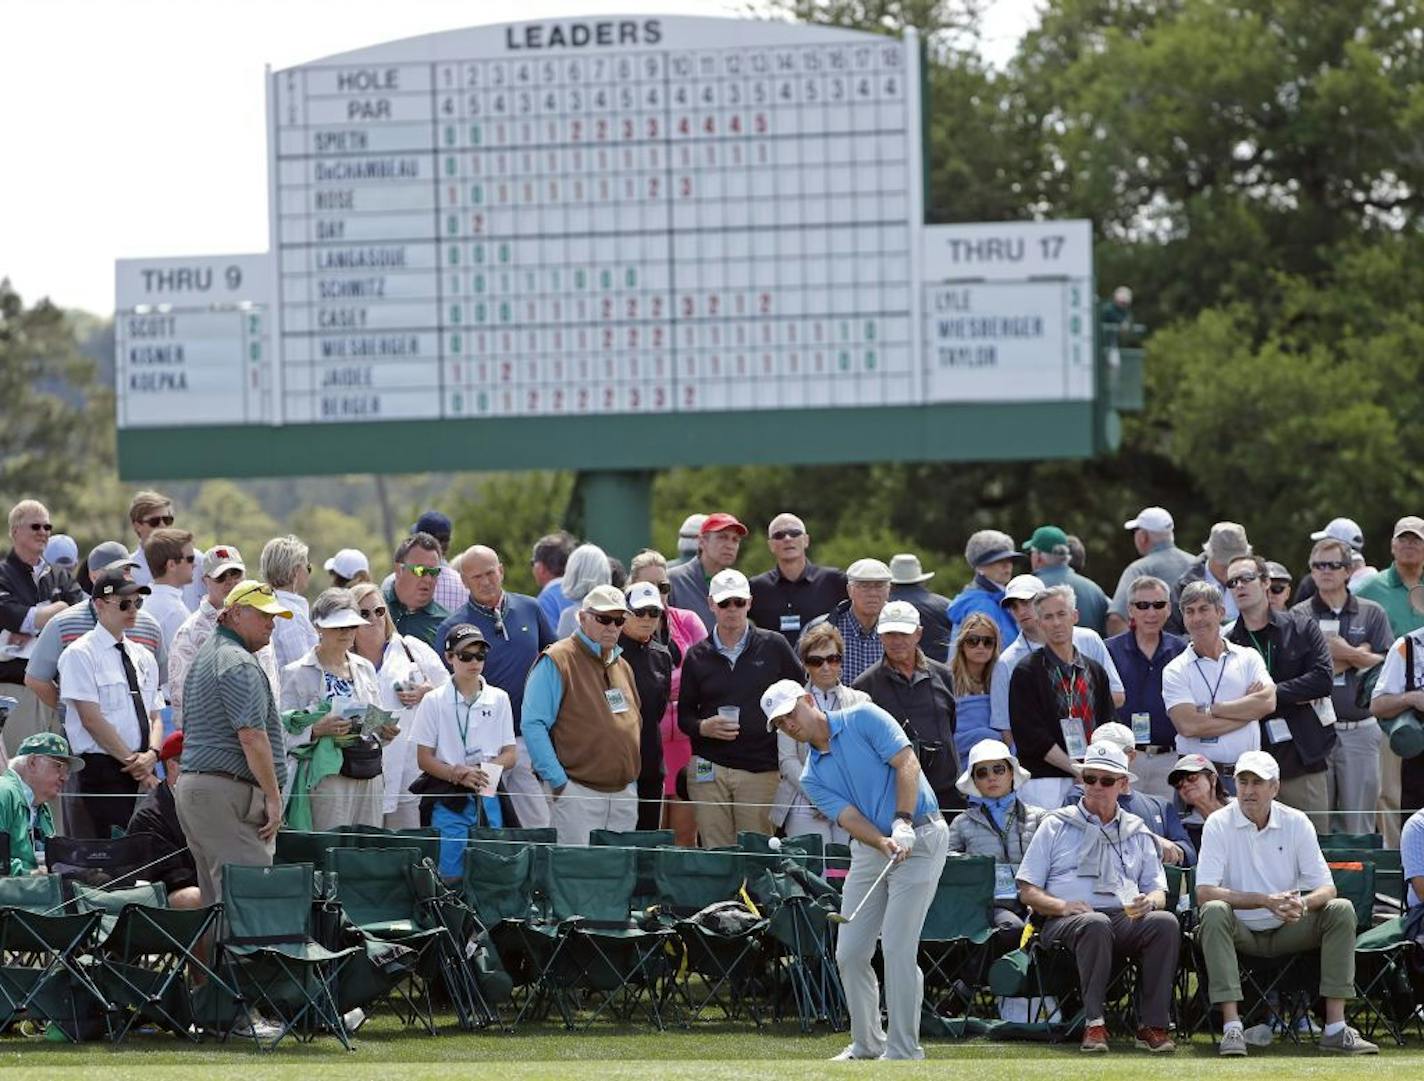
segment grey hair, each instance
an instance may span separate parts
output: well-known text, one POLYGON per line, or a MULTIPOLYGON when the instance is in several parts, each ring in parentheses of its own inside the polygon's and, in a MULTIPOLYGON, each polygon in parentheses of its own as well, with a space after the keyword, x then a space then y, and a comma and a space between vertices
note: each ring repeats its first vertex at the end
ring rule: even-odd
POLYGON ((272 538, 263 547, 260 558, 259 567, 262 578, 275 587, 284 588, 292 584, 299 569, 309 563, 309 548, 300 538, 290 535, 272 538))
POLYGON ((584 544, 579 546, 569 555, 564 571, 561 588, 566 597, 574 601, 581 601, 595 586, 611 584, 612 570, 607 554, 595 544, 584 544))
POLYGON ((1191 604, 1204 600, 1220 609, 1225 609, 1221 591, 1213 584, 1204 580, 1189 583, 1182 591, 1178 600, 1179 608, 1184 609, 1191 604))
POLYGON ((8 768, 18 773, 28 768, 29 761, 31 756, 27 754, 23 755, 18 755, 10 759, 8 763, 8 768))
POLYGON ((1134 579, 1129 588, 1129 596, 1133 597, 1151 590, 1159 590, 1170 599, 1171 591, 1167 583, 1158 577, 1148 575, 1144 575, 1134 579))
POLYGON ((1077 611, 1076 595, 1071 585, 1065 583, 1051 586, 1035 596, 1032 601, 1035 612, 1039 612, 1042 606, 1053 598, 1060 598, 1064 600, 1070 610, 1077 611))
POLYGON ((323 591, 311 605, 310 617, 313 624, 337 611, 348 610, 359 614, 359 607, 352 591, 346 588, 334 587, 323 591))

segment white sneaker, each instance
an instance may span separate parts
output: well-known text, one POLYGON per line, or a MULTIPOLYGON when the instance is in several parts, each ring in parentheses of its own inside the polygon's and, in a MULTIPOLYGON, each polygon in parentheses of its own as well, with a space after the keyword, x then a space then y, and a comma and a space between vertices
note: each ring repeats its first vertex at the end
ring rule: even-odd
POLYGON ((836 1055, 832 1057, 830 1061, 872 1060, 876 1060, 881 1056, 863 1056, 855 1054, 855 1045, 853 1044, 848 1046, 836 1055))
POLYGON ((272 1040, 277 1038, 283 1031, 282 1027, 254 1013, 247 1022, 238 1022, 230 1031, 230 1035, 242 1038, 250 1038, 258 1040, 272 1040))
POLYGON ((343 1014, 343 1023, 349 1035, 354 1033, 367 1021, 367 1016, 362 1008, 357 1007, 343 1014))

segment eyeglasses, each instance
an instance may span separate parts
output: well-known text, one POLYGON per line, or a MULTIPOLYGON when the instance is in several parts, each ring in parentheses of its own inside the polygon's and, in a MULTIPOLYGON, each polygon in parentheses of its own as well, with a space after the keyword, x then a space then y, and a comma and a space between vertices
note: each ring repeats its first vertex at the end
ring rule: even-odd
POLYGON ((464 663, 485 662, 489 648, 485 647, 464 651, 458 652, 453 655, 456 659, 464 663))
POLYGON ((1191 772, 1179 777, 1172 785, 1176 789, 1197 779, 1205 776, 1205 774, 1200 772, 1191 772))
POLYGON ((1280 595, 1288 592, 1290 586, 1289 582, 1277 582, 1271 584, 1269 588, 1270 593, 1274 595, 1280 595))
POLYGON ((669 581, 663 581, 656 584, 661 596, 668 596, 671 592, 671 586, 669 581))
POLYGON ((243 573, 242 569, 234 567, 226 570, 217 576, 212 580, 224 584, 230 581, 236 581, 240 579, 243 573))
POLYGON ((1010 772, 1010 767, 1004 763, 992 763, 994 764, 976 768, 972 775, 974 780, 981 780, 992 776, 996 777, 1005 775, 1010 772))
POLYGON ((1230 589, 1235 589, 1240 585, 1257 581, 1260 577, 1259 573, 1255 572, 1244 572, 1236 576, 1231 577, 1226 580, 1225 585, 1230 589))
POLYGON ((1156 601, 1132 601, 1132 607, 1139 611, 1158 610, 1162 610, 1168 607, 1169 602, 1164 600, 1156 601))
POLYGON ((841 664, 844 657, 840 654, 823 655, 807 656, 804 663, 808 669, 818 669, 824 665, 831 664, 841 664))
POLYGON ((604 626, 615 626, 621 628, 626 623, 626 617, 622 615, 612 615, 596 612, 591 614, 595 621, 604 626))
POLYGON ((995 645, 995 640, 992 636, 972 635, 964 635, 962 638, 967 648, 986 647, 991 647, 995 645))
POLYGON ((359 609, 359 613, 362 619, 369 622, 372 618, 383 619, 387 614, 387 609, 384 605, 370 610, 364 609, 359 609))
POLYGON ((44 532, 48 533, 53 531, 54 527, 52 523, 45 522, 43 523, 30 523, 29 528, 35 532, 44 532))
POLYGON ((180 557, 180 561, 191 565, 195 563, 196 559, 196 555, 192 553, 180 557))
POLYGON ((659 618, 662 613, 662 609, 654 606, 649 606, 644 608, 634 609, 631 613, 632 615, 641 618, 659 618))
POLYGON ((1115 785, 1120 778, 1118 775, 1092 775, 1084 773, 1081 777, 1082 783, 1086 786, 1092 786, 1111 787, 1115 785))
POLYGON ((124 598, 116 601, 115 605, 120 612, 126 612, 131 609, 138 610, 142 608, 143 604, 143 597, 133 597, 131 598, 124 598))
POLYGON ((156 515, 141 519, 139 520, 151 528, 168 527, 172 526, 175 520, 174 516, 170 514, 168 515, 156 515))
POLYGON ((1320 561, 1311 561, 1310 566, 1311 570, 1328 571, 1338 571, 1347 569, 1349 566, 1348 562, 1336 560, 1324 560, 1320 561))
POLYGON ((716 602, 718 608, 724 609, 733 608, 744 608, 748 606, 749 602, 746 598, 736 597, 732 597, 716 602))
POLYGON ((783 529, 770 534, 770 539, 777 541, 799 538, 804 535, 804 531, 800 529, 783 529))
POLYGON ((401 563, 400 568, 417 577, 421 577, 438 575, 440 571, 440 567, 433 567, 421 564, 407 563, 401 563))

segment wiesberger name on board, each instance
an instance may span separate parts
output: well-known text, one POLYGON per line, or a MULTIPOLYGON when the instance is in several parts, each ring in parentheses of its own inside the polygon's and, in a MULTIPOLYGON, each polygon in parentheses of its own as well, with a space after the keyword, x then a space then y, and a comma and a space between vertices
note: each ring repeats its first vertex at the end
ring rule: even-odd
POLYGON ((127 345, 126 356, 129 373, 127 389, 133 392, 154 392, 188 389, 186 374, 183 368, 186 362, 184 343, 172 340, 177 335, 177 317, 169 314, 130 315, 124 319, 127 345))

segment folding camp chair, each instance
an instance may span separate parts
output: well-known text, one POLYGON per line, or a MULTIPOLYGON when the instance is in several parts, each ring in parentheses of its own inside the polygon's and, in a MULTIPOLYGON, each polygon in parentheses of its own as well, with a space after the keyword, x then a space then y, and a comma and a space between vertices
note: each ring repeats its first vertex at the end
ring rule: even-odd
POLYGON ((333 846, 331 834, 293 830, 284 828, 277 832, 275 842, 274 863, 279 865, 294 864, 310 864, 315 871, 324 870, 327 849, 333 846))
POLYGON ((992 914, 995 889, 995 861, 991 856, 951 856, 947 858, 920 935, 919 964, 924 974, 925 1006, 937 1015, 953 1014, 954 998, 961 998, 966 1016, 972 1012, 974 993, 984 985, 991 956, 988 944, 995 931, 992 914))
POLYGON ((744 876, 739 854, 663 847, 652 852, 652 874, 659 917, 677 933, 682 954, 666 985, 667 992, 676 994, 686 1007, 685 1025, 698 1020, 705 1009, 716 1005, 730 1022, 746 1013, 759 1028, 763 1022, 757 996, 764 991, 765 965, 762 938, 768 922, 737 899, 744 876))
POLYGON ((417 887, 417 880, 435 875, 434 867, 417 848, 341 848, 328 850, 328 869, 336 875, 336 896, 347 919, 366 937, 400 946, 414 953, 382 999, 390 1003, 403 1024, 421 1023, 431 1036, 437 1033, 431 989, 438 980, 452 1000, 460 1027, 471 1028, 488 1016, 464 960, 463 949, 424 898, 433 899, 434 891, 417 887))
POLYGON ((675 846, 675 836, 672 830, 644 830, 620 831, 605 829, 595 829, 590 832, 589 845, 593 847, 617 847, 637 849, 636 862, 637 875, 633 899, 633 909, 643 909, 654 903, 655 896, 652 869, 652 856, 654 849, 675 846))
POLYGON ((108 1000, 129 1015, 112 1034, 113 1043, 120 1043, 139 1020, 158 1025, 177 1036, 195 1041, 200 1038, 193 1009, 195 976, 201 976, 204 983, 221 985, 225 982, 204 960, 199 946, 217 923, 220 909, 216 905, 193 909, 170 909, 165 888, 161 882, 122 890, 92 888, 74 884, 76 911, 100 913, 99 937, 92 956, 99 966, 95 979, 108 1000))
POLYGON ((328 849, 335 848, 418 850, 421 859, 427 859, 438 866, 440 851, 440 836, 438 830, 431 828, 393 830, 361 825, 337 826, 329 835, 328 849))
POLYGON ((839 894, 794 859, 787 858, 767 867, 765 860, 748 874, 748 889, 768 918, 767 939, 776 946, 773 973, 778 986, 773 993, 778 1017, 783 1000, 789 996, 794 1005, 802 1032, 821 1022, 838 1031, 848 1023, 844 991, 834 957, 834 946, 828 915, 839 906, 839 894))
POLYGON ((1357 938, 1355 960, 1356 999, 1347 1005, 1347 1019, 1368 1038, 1373 1039, 1380 1033, 1388 1034, 1400 1047, 1406 1043, 1406 1032, 1412 1027, 1417 1035, 1424 1036, 1424 1020, 1420 1014, 1411 969, 1420 952, 1419 946, 1406 934, 1404 917, 1396 917, 1363 932, 1357 938))
MULTIPOLYGON (((309 864, 257 867, 228 864, 223 869, 223 907, 218 949, 227 984, 237 992, 236 1006, 274 1017, 280 1030, 264 1049, 273 1050, 289 1033, 308 1041, 322 1028, 329 1029, 349 1051, 351 1047, 335 988, 343 967, 361 950, 356 945, 332 951, 313 939, 313 870, 309 864)), ((255 1045, 264 1048, 254 1025, 249 1027, 255 1045)))
POLYGON ((598 1003, 583 1025, 587 1028, 607 1010, 626 1022, 640 1006, 655 1028, 662 1029, 660 982, 666 977, 667 959, 663 949, 674 933, 631 910, 636 880, 636 854, 633 850, 556 845, 542 850, 535 866, 536 894, 546 902, 543 918, 525 923, 524 937, 542 937, 554 944, 539 977, 541 991, 560 1014, 567 1028, 575 1028, 574 1015, 581 1001, 598 1003))
MULTIPOLYGON (((543 909, 535 893, 534 864, 544 849, 532 843, 519 843, 472 838, 464 852, 462 894, 465 905, 474 913, 509 982, 508 992, 513 1013, 508 1028, 531 1012, 542 1013, 543 1000, 539 995, 539 977, 552 951, 552 944, 542 936, 525 936, 525 923, 539 916, 543 909)), ((504 998, 488 994, 487 999, 504 998)))

